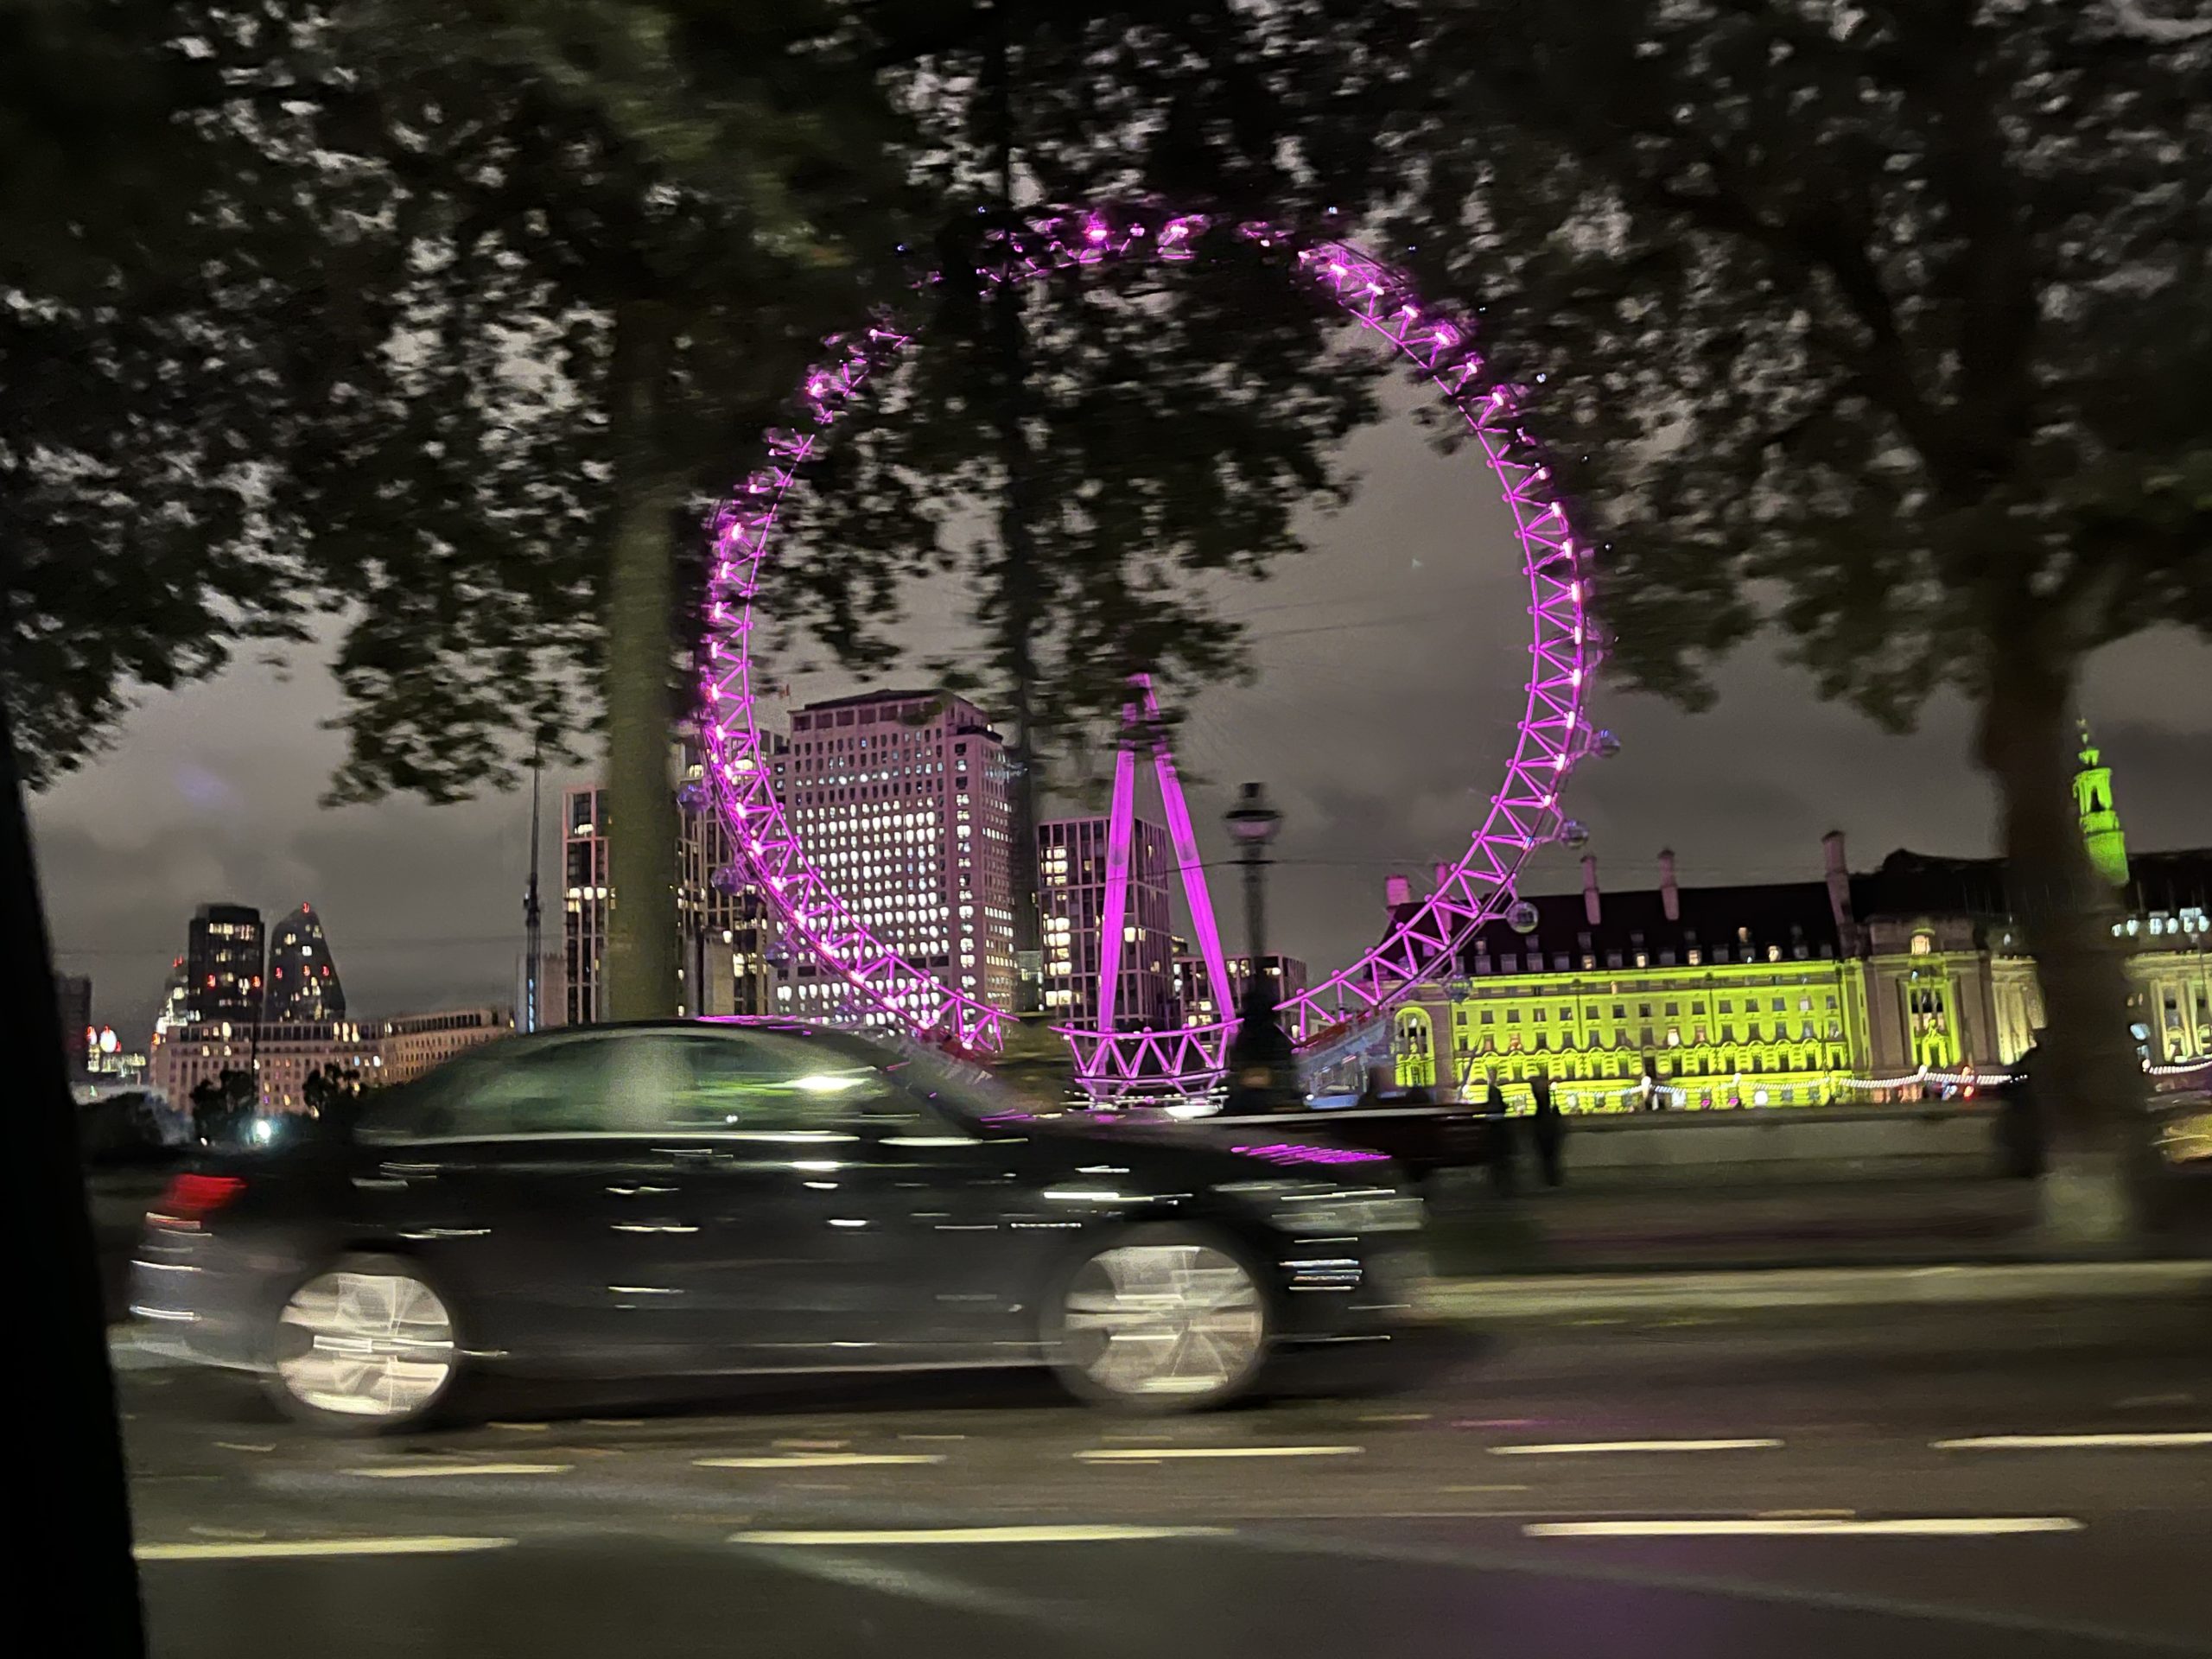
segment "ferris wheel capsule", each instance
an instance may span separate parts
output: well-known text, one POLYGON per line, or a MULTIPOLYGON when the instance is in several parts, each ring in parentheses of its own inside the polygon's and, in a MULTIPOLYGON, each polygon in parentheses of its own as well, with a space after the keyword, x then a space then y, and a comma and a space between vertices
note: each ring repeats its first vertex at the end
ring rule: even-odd
POLYGON ((1539 925, 1539 913, 1535 906, 1526 899, 1516 901, 1507 911, 1505 919, 1509 926, 1517 932, 1525 935, 1532 933, 1539 925))

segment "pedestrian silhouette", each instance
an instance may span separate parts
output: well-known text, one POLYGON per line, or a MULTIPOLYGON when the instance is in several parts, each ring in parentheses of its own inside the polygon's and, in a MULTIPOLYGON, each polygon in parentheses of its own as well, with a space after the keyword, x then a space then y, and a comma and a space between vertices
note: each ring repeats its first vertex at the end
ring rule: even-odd
POLYGON ((1548 1187, 1557 1188, 1562 1185, 1561 1157, 1564 1130, 1563 1117, 1555 1102, 1548 1074, 1540 1068, 1530 1081, 1535 1109, 1531 1122, 1532 1136, 1543 1181, 1548 1187))
POLYGON ((1506 1104, 1493 1067, 1487 1073, 1481 1111, 1485 1128, 1485 1158, 1494 1190, 1499 1196, 1511 1196, 1517 1185, 1513 1122, 1508 1115, 1506 1104))
POLYGON ((2039 1031, 2034 1034, 2029 1047, 2013 1064, 2012 1080, 2000 1098, 1996 1127, 2003 1171, 2009 1177, 2025 1179, 2039 1177, 2045 1168, 2044 1114, 2038 1088, 2041 1063, 2039 1031))

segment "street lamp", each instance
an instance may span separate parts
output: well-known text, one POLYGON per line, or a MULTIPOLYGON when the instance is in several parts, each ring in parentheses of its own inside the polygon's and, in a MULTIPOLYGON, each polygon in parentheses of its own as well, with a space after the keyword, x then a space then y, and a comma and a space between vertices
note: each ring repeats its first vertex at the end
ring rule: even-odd
POLYGON ((1267 800, 1261 783, 1249 782, 1242 785, 1238 801, 1225 815, 1225 821, 1238 846, 1238 858, 1243 870, 1249 950, 1255 978, 1260 958, 1265 954, 1264 870, 1271 862, 1265 851, 1280 829, 1282 815, 1267 800))
POLYGON ((1228 1113, 1276 1109, 1301 1103, 1303 1095, 1292 1046, 1276 1021, 1274 998, 1269 994, 1262 963, 1267 951, 1263 874, 1271 862, 1266 850, 1280 828, 1283 816, 1268 803, 1261 783, 1243 783, 1236 803, 1225 815, 1225 822, 1238 846, 1238 861, 1243 872, 1247 928, 1248 976, 1237 1026, 1227 1052, 1228 1113))

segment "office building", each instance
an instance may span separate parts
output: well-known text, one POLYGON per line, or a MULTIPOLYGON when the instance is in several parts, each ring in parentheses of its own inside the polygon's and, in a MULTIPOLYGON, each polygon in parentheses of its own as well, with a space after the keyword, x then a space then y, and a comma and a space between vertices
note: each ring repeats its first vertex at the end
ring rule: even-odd
POLYGON ((367 1087, 405 1082, 467 1048, 509 1034, 513 1019, 505 1009, 481 1007, 373 1020, 200 1022, 155 1038, 146 1076, 151 1090, 178 1109, 188 1108, 193 1089, 228 1071, 245 1071, 255 1075, 260 1109, 273 1113, 307 1111, 308 1077, 326 1070, 354 1076, 367 1087))
MULTIPOLYGON (((950 695, 912 691, 876 693, 816 703, 793 712, 788 751, 775 760, 779 797, 809 856, 849 908, 878 938, 948 987, 1003 1009, 1014 1001, 1010 800, 1003 743, 978 707, 950 695)), ((862 1019, 842 977, 796 950, 779 969, 778 1011, 804 1017, 862 1019)))
MULTIPOLYGON (((760 894, 747 887, 732 889, 724 873, 734 865, 727 828, 706 793, 696 747, 686 741, 679 757, 685 779, 677 796, 679 809, 677 910, 680 1009, 684 1014, 757 1015, 774 1012, 771 963, 776 937, 772 918, 760 894)), ((562 811, 563 936, 560 951, 540 977, 544 1025, 591 1023, 607 1017, 602 969, 611 905, 609 824, 604 786, 586 783, 564 789, 562 811)), ((781 745, 772 741, 763 747, 772 758, 781 745)))
MULTIPOLYGON (((1224 964, 1230 982, 1232 1002, 1227 1009, 1217 1007, 1203 958, 1192 953, 1179 942, 1175 964, 1176 995, 1184 1027, 1203 1027, 1236 1017, 1252 977, 1253 958, 1242 954, 1227 957, 1224 964)), ((1268 984, 1271 1006, 1304 992, 1309 982, 1307 965, 1302 959, 1272 951, 1260 958, 1260 973, 1268 984)))
POLYGON ((253 907, 226 903, 200 905, 190 920, 184 961, 184 1022, 251 1024, 261 1019, 264 995, 264 931, 259 912, 253 907))
POLYGON ((303 903, 275 923, 269 933, 263 1017, 266 1022, 341 1022, 346 1015, 346 998, 321 923, 311 906, 303 903))
POLYGON ((515 1022, 507 1010, 492 1006, 394 1017, 373 1024, 378 1083, 385 1084, 403 1084, 420 1076, 465 1050, 512 1033, 515 1022))
MULTIPOLYGON (((1103 816, 1049 820, 1038 826, 1045 1008, 1053 1021, 1095 1030, 1100 1024, 1101 974, 1109 951, 1103 936, 1110 820, 1103 816)), ((1176 993, 1170 917, 1171 858, 1165 829, 1137 818, 1132 824, 1130 866, 1113 1013, 1115 1029, 1160 1029, 1173 1024, 1176 993)))

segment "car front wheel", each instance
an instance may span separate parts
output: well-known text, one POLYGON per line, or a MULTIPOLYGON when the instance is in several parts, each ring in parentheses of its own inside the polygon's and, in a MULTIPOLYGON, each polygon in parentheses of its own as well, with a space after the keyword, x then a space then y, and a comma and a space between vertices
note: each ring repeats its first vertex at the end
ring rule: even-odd
POLYGON ((459 1362, 452 1311, 416 1265, 399 1258, 348 1256, 305 1281, 293 1292, 277 1318, 271 1352, 270 1384, 277 1401, 290 1414, 319 1426, 361 1432, 389 1431, 419 1423, 434 1411, 451 1390, 459 1362))
POLYGON ((1106 1241, 1065 1274, 1048 1307, 1048 1342, 1056 1369, 1068 1387, 1085 1401, 1153 1413, 1200 1409, 1224 1403, 1249 1388, 1262 1367, 1275 1324, 1269 1296, 1247 1252, 1227 1236, 1173 1225, 1137 1227, 1106 1241))

